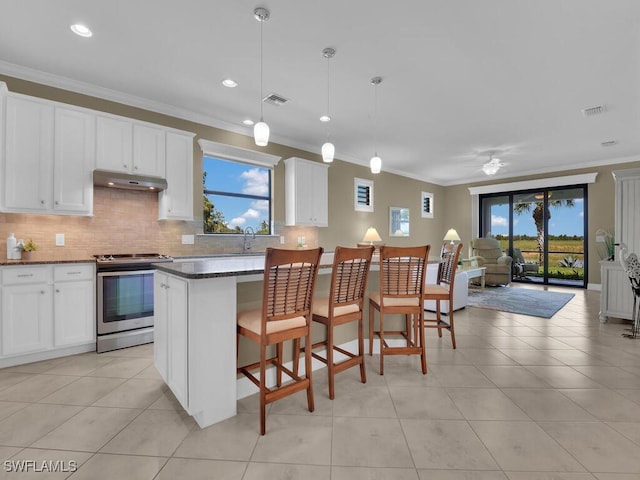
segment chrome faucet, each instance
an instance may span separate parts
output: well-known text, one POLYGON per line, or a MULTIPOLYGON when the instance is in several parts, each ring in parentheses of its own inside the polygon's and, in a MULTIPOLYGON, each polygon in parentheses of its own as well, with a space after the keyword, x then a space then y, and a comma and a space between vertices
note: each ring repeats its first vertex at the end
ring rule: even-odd
POLYGON ((247 226, 244 231, 243 248, 243 253, 246 253, 251 250, 252 246, 252 242, 255 238, 255 231, 252 226, 247 226), (251 238, 249 238, 249 235, 251 235, 251 238))

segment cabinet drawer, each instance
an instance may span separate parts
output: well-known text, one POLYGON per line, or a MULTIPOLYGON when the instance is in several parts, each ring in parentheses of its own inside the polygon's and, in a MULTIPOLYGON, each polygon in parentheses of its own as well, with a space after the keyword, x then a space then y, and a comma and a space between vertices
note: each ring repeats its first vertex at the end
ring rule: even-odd
POLYGON ((56 282, 60 281, 87 280, 93 279, 95 275, 94 270, 94 266, 91 264, 74 264, 70 265, 54 266, 54 281, 56 282))
POLYGON ((27 267, 11 267, 2 269, 2 281, 3 285, 14 284, 45 283, 50 281, 50 268, 46 266, 37 267, 33 266, 27 267))

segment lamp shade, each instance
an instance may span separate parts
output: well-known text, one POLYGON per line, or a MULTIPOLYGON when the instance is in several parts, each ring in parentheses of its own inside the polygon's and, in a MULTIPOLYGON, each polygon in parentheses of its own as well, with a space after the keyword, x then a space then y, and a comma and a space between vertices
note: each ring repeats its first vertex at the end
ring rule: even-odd
POLYGON ((381 158, 376 154, 375 156, 371 158, 370 163, 370 167, 371 173, 375 174, 380 173, 381 169, 381 158))
POLYGON ((376 229, 373 227, 369 227, 366 232, 362 240, 364 242, 368 242, 373 245, 373 242, 378 242, 382 241, 382 240, 376 229))
POLYGON ((325 163, 329 163, 333 162, 335 153, 335 148, 333 144, 329 142, 327 142, 323 144, 321 149, 323 160, 325 163))
POLYGON ((452 245, 454 242, 459 241, 461 240, 458 234, 455 229, 451 228, 447 232, 443 240, 446 241, 450 241, 452 245))
POLYGON ((270 131, 268 125, 262 120, 254 125, 254 138, 256 146, 266 146, 268 143, 270 131))

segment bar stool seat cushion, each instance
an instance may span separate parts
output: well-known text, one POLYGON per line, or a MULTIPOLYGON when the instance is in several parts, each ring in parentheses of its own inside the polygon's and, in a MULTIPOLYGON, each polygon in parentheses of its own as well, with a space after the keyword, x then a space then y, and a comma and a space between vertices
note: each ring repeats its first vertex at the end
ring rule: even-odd
MULTIPOLYGON (((383 307, 415 307, 420 305, 420 298, 409 298, 385 298, 383 307)), ((369 296, 370 299, 377 304, 380 305, 380 291, 376 292, 372 292, 369 296)))
POLYGON ((425 287, 424 294, 427 295, 445 295, 445 296, 449 294, 449 290, 446 286, 430 284, 426 284, 425 287))
MULTIPOLYGON (((239 312, 237 316, 237 321, 238 325, 258 335, 262 334, 261 329, 262 322, 261 319, 262 311, 260 308, 251 310, 239 312)), ((267 322, 267 334, 270 334, 294 328, 306 326, 306 320, 304 316, 300 316, 289 319, 273 321, 267 322)))
MULTIPOLYGON (((320 297, 314 299, 313 308, 312 306, 313 315, 317 315, 323 317, 328 318, 329 314, 329 297, 320 297)), ((333 312, 335 317, 359 312, 359 306, 356 304, 352 304, 348 305, 339 306, 335 307, 333 312)))

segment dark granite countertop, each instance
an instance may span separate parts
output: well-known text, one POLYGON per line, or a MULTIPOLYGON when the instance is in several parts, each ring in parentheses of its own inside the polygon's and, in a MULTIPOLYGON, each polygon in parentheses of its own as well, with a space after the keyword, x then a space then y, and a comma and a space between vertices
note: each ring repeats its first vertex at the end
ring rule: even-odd
POLYGON ((44 258, 42 259, 37 257, 28 260, 24 259, 18 260, 0 260, 0 266, 23 266, 53 264, 61 264, 84 263, 95 263, 96 261, 94 257, 88 258, 64 259, 60 259, 50 258, 48 259, 44 258))
MULTIPOLYGON (((179 259, 172 263, 165 263, 153 264, 157 270, 188 279, 202 279, 233 276, 262 275, 264 271, 265 258, 264 254, 260 255, 253 254, 245 255, 223 255, 191 261, 184 261, 184 259, 179 259)), ((333 261, 333 252, 323 254, 321 261, 321 268, 331 268, 333 261)))

